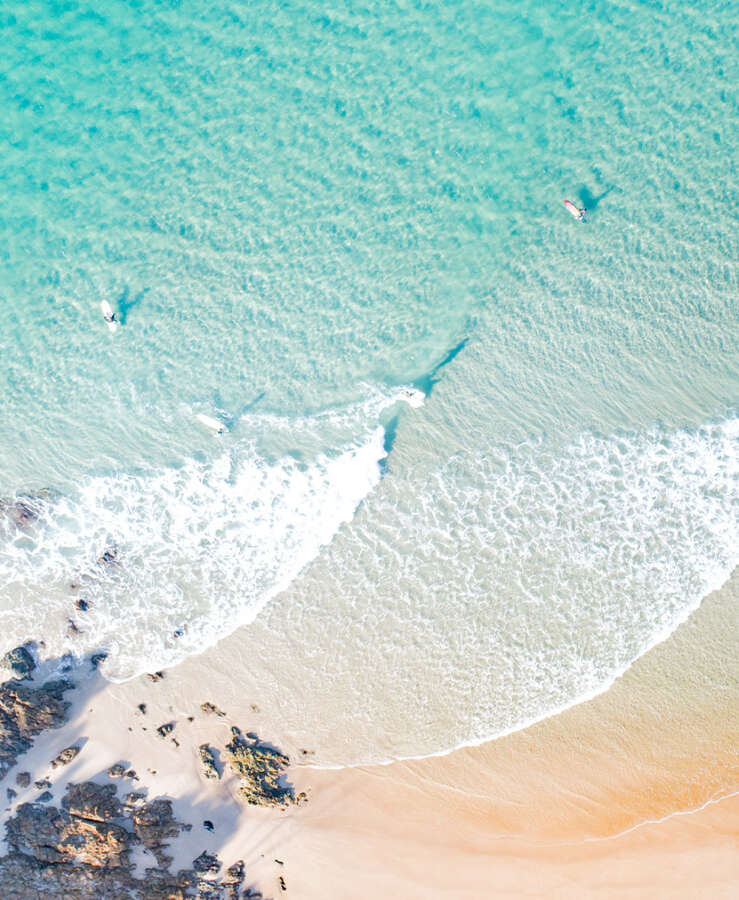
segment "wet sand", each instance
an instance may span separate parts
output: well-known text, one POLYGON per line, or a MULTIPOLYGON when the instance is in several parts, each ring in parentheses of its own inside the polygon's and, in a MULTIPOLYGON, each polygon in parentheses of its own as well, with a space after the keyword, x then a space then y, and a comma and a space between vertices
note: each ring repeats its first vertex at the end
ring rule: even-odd
MULTIPOLYGON (((139 781, 117 780, 118 788, 174 798, 175 815, 194 826, 173 843, 174 869, 187 866, 203 850, 217 852, 225 867, 239 859, 246 861, 247 883, 271 895, 321 900, 388 897, 730 897, 739 892, 739 796, 731 796, 739 784, 739 655, 735 652, 739 623, 739 579, 736 572, 727 585, 706 599, 699 610, 665 642, 648 652, 604 694, 515 734, 443 756, 342 770, 319 770, 294 757, 291 775, 296 791, 307 791, 309 803, 281 810, 249 807, 237 796, 238 780, 225 764, 223 752, 233 724, 280 744, 274 713, 254 709, 248 688, 248 662, 238 656, 239 635, 169 671, 156 683, 145 677, 113 685, 93 674, 77 694, 71 718, 63 728, 43 735, 14 771, 32 770, 33 778, 50 777, 56 803, 68 781, 107 780, 106 768, 122 760, 137 771, 139 781), (207 742, 215 748, 222 780, 206 781, 197 756, 198 745, 207 742), (52 770, 48 762, 64 747, 77 742, 83 750, 69 766, 52 770), (174 721, 175 729, 164 739, 156 735, 157 726, 174 721), (199 709, 206 700, 224 710, 224 717, 199 709), (212 834, 201 827, 206 818, 216 825, 212 834)), ((35 796, 31 788, 20 792, 10 809, 35 796)))
POLYGON ((739 796, 731 794, 739 788, 739 659, 735 648, 739 625, 739 580, 736 572, 728 585, 705 600, 700 609, 666 641, 646 654, 605 694, 516 734, 442 757, 363 769, 313 773, 313 799, 288 850, 300 897, 370 898, 380 895, 412 897, 731 897, 739 891, 739 796))

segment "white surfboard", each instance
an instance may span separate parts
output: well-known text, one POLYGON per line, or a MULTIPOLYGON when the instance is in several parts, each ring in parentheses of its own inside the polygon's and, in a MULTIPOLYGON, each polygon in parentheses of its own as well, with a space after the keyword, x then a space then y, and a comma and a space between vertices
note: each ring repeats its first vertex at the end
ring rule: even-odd
POLYGON ((113 319, 113 311, 107 300, 101 300, 100 307, 103 315, 110 331, 115 332, 119 324, 113 319))
POLYGON ((567 209, 571 214, 571 215, 579 221, 585 221, 585 211, 578 208, 575 204, 568 200, 564 200, 564 204, 567 209))
POLYGON ((425 394, 420 390, 410 387, 412 388, 403 388, 400 393, 399 399, 406 403, 413 408, 418 408, 422 406, 425 400, 425 394))
POLYGON ((202 424, 216 432, 218 434, 223 434, 226 429, 225 425, 221 422, 203 413, 197 413, 196 418, 202 424))

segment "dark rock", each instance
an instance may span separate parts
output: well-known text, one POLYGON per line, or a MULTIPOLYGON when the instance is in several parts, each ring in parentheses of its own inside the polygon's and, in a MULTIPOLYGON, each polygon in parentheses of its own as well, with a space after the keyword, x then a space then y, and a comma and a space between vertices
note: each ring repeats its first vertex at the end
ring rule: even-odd
POLYGON ((11 850, 24 854, 42 862, 55 863, 78 861, 94 867, 117 867, 124 862, 131 836, 120 826, 108 823, 77 819, 67 812, 35 803, 20 805, 15 816, 6 823, 6 839, 11 850))
POLYGON ((16 784, 22 788, 26 788, 30 785, 31 781, 31 776, 29 772, 21 772, 16 775, 16 784))
POLYGON ((81 598, 76 601, 75 606, 78 610, 84 612, 88 611, 89 607, 89 603, 81 598))
MULTIPOLYGON (((146 870, 146 876, 143 882, 137 882, 145 888, 145 893, 141 894, 142 900, 189 900, 194 896, 192 890, 198 882, 197 875, 191 870, 185 870, 173 875, 167 872, 150 868, 146 870)), ((198 900, 202 895, 198 894, 198 900)))
POLYGON ((161 797, 144 804, 144 792, 130 792, 122 805, 115 794, 115 786, 86 782, 68 786, 60 808, 52 806, 53 796, 47 791, 37 802, 21 804, 6 824, 6 854, 0 857, 0 897, 4 900, 183 900, 236 900, 245 897, 255 900, 262 895, 243 887, 244 867, 242 860, 229 868, 222 880, 217 876, 222 866, 216 855, 205 851, 193 863, 193 867, 172 875, 166 870, 170 860, 165 853, 169 846, 168 841, 186 827, 173 818, 171 802, 161 797), (140 843, 157 857, 157 868, 147 868, 142 878, 137 875, 131 852, 140 843))
POLYGON ((7 788, 6 791, 7 798, 9 802, 16 798, 17 797, 17 793, 14 789, 10 788, 7 788))
POLYGON ((51 763, 52 767, 56 768, 60 766, 66 765, 72 761, 79 753, 81 748, 73 745, 62 750, 58 755, 51 763))
POLYGON ((205 702, 200 705, 200 709, 207 714, 214 714, 220 717, 226 716, 226 713, 210 702, 205 702))
POLYGON ((172 722, 163 724, 156 729, 158 735, 163 739, 167 737, 173 730, 175 726, 175 723, 172 722))
POLYGON ((203 773, 206 778, 216 780, 220 778, 220 774, 216 766, 215 756, 208 744, 201 744, 198 750, 198 755, 203 768, 203 773))
MULTIPOLYGON (((112 900, 194 900, 195 896, 215 900, 236 900, 239 890, 230 883, 204 879, 191 868, 172 875, 166 870, 163 838, 176 834, 178 824, 171 818, 171 804, 161 798, 136 810, 126 805, 123 821, 129 831, 117 822, 101 821, 77 815, 75 811, 90 812, 88 806, 83 810, 78 801, 80 796, 87 799, 100 791, 101 785, 88 783, 73 787, 78 798, 67 796, 67 808, 59 809, 39 803, 22 804, 6 825, 8 853, 0 858, 1 900, 112 900), (159 867, 147 869, 143 878, 137 878, 130 851, 142 837, 157 855, 159 867)), ((129 795, 128 799, 141 800, 141 793, 129 795)), ((104 791, 106 803, 110 799, 104 791)), ((99 803, 95 809, 103 811, 99 803)))
POLYGON ((239 860, 227 869, 224 879, 224 883, 234 883, 239 884, 243 881, 245 873, 245 866, 243 860, 239 860))
POLYGON ((2 665, 12 670, 14 674, 22 679, 29 677, 36 667, 36 664, 30 652, 24 646, 20 646, 13 649, 4 655, 2 659, 2 665))
POLYGON ((102 785, 92 782, 83 782, 81 783, 68 785, 66 794, 62 800, 62 807, 69 811, 70 815, 77 817, 101 822, 121 817, 123 812, 122 806, 116 795, 116 787, 112 785, 102 785))
POLYGON ((212 832, 214 831, 214 823, 210 820, 204 820, 203 822, 203 826, 207 831, 212 832))
POLYGON ((119 561, 118 558, 119 554, 117 548, 109 546, 97 560, 98 564, 106 566, 117 565, 119 561))
POLYGON ((126 777, 132 780, 139 780, 136 771, 132 769, 130 769, 125 772, 125 777, 126 777))
POLYGON ((109 777, 114 778, 118 778, 123 776, 126 770, 124 765, 119 763, 111 766, 107 770, 109 777))
POLYGON ((44 778, 45 779, 39 779, 34 782, 34 787, 39 790, 51 787, 51 783, 48 779, 44 778))
POLYGON ((91 669, 97 669, 102 662, 108 657, 108 652, 98 652, 100 653, 93 654, 90 658, 91 669))
POLYGON ((134 831, 146 848, 152 851, 160 865, 164 865, 166 857, 162 854, 169 838, 177 837, 181 829, 181 823, 177 822, 173 816, 171 800, 157 799, 133 810, 132 817, 134 831))
POLYGON ((0 684, 0 778, 4 777, 7 772, 15 763, 18 757, 29 749, 35 737, 46 729, 58 727, 64 723, 70 705, 68 701, 63 700, 63 694, 74 686, 70 681, 51 681, 38 688, 13 680, 0 684))
POLYGON ((292 785, 282 783, 290 762, 288 757, 269 745, 257 741, 250 743, 237 733, 226 747, 231 767, 241 778, 239 793, 249 804, 264 806, 284 806, 295 802, 292 785))
POLYGON ((54 798, 51 792, 49 790, 45 791, 38 797, 36 802, 45 803, 50 801, 54 798))
POLYGON ((201 873, 218 871, 221 867, 221 863, 216 856, 205 851, 197 858, 193 862, 193 869, 197 872, 201 873))
POLYGON ((141 801, 146 798, 146 793, 142 791, 135 791, 127 793, 124 799, 124 808, 129 812, 138 807, 141 801))
POLYGON ((17 497, 11 500, 0 499, 0 514, 18 528, 22 529, 30 525, 38 519, 45 501, 51 496, 51 491, 43 490, 31 495, 17 497))

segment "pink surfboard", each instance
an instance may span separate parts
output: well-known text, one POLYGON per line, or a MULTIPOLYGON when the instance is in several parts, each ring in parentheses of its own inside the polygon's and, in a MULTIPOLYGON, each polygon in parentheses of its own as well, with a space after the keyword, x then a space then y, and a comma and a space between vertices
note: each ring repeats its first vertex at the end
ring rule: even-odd
POLYGON ((567 209, 574 217, 580 221, 584 220, 584 210, 581 210, 577 207, 569 200, 565 200, 564 204, 567 209))

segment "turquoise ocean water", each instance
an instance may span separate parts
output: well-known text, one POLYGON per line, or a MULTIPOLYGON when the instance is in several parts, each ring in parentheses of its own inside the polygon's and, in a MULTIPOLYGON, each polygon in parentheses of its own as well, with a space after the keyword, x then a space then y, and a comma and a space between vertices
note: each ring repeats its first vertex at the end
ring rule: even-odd
POLYGON ((37 518, 21 527, 0 516, 0 617, 4 645, 41 636, 52 653, 108 648, 108 677, 127 678, 195 654, 244 624, 243 642, 296 743, 308 735, 321 763, 338 764, 436 752, 512 730, 603 688, 649 646, 668 634, 736 566, 739 543, 739 368, 737 364, 737 26, 730 2, 341 3, 9 2, 0 8, 0 299, 0 498, 26 497, 37 518), (91 604, 80 637, 66 637, 74 581, 91 604), (584 226, 566 214, 565 197, 591 210, 584 226), (104 298, 123 325, 111 335, 99 311, 104 298), (196 420, 202 412, 228 426, 219 438, 196 420), (402 402, 409 384, 428 395, 422 405, 402 402), (114 548, 115 565, 95 562, 114 548))

